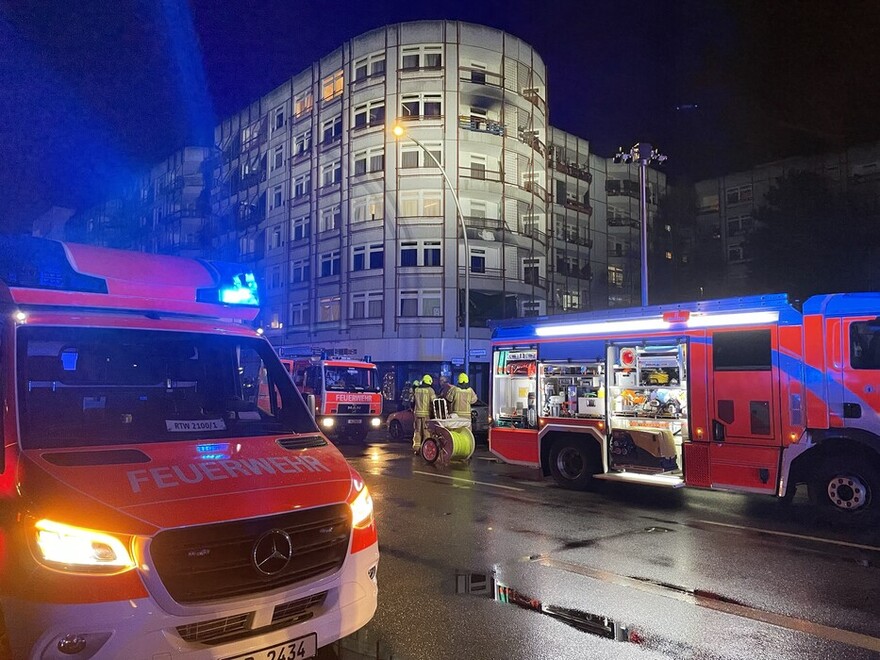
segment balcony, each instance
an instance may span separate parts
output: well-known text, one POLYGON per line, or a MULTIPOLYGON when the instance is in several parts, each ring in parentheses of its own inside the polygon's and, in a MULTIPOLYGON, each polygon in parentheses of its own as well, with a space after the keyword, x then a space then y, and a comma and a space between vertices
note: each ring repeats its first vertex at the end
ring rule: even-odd
POLYGON ((460 67, 459 70, 460 81, 495 87, 503 87, 503 80, 501 74, 489 71, 485 69, 472 67, 460 67))
POLYGON ((547 192, 541 185, 534 181, 526 181, 522 184, 522 188, 528 192, 532 193, 536 196, 542 201, 546 202, 547 198, 547 192))
POLYGON ((587 237, 579 235, 576 231, 570 230, 561 230, 557 229, 555 233, 555 240, 588 248, 592 248, 593 244, 593 240, 587 237))
POLYGON ((588 183, 592 183, 592 175, 587 166, 582 166, 576 163, 567 163, 557 160, 554 158, 550 158, 548 162, 549 166, 557 171, 579 179, 588 183))
POLYGON ((626 216, 616 216, 607 218, 607 225, 610 227, 623 227, 639 229, 640 223, 638 219, 633 218, 626 216))
POLYGON ((523 97, 538 108, 542 112, 546 112, 546 102, 540 95, 540 90, 537 88, 527 88, 522 90, 523 97))
POLYGON ((503 136, 505 132, 505 128, 503 124, 499 122, 470 116, 459 116, 459 127, 463 129, 477 132, 488 133, 494 135, 503 136))
POLYGON ((587 204, 575 199, 567 198, 562 201, 562 205, 570 209, 587 214, 588 215, 592 215, 592 207, 587 204))
POLYGON ((539 155, 544 156, 546 155, 546 148, 543 142, 539 138, 535 131, 528 129, 520 129, 519 136, 520 141, 532 147, 539 155))
POLYGON ((465 178, 495 182, 503 182, 503 172, 499 171, 489 170, 479 167, 470 166, 472 167, 459 167, 459 175, 465 178))

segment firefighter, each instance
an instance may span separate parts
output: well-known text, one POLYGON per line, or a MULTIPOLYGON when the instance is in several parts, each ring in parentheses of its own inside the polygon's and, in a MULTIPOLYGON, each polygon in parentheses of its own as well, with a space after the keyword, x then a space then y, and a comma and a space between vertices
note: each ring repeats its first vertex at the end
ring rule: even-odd
POLYGON ((425 375, 414 391, 414 422, 413 449, 414 453, 418 453, 421 447, 422 442, 428 435, 426 424, 430 416, 432 403, 435 397, 435 393, 432 386, 433 380, 430 375, 425 375))
POLYGON ((461 373, 458 377, 458 385, 450 387, 445 398, 450 402, 452 408, 451 412, 457 416, 467 420, 469 430, 471 427, 471 407, 477 400, 477 396, 473 389, 469 386, 469 379, 466 373, 461 373))

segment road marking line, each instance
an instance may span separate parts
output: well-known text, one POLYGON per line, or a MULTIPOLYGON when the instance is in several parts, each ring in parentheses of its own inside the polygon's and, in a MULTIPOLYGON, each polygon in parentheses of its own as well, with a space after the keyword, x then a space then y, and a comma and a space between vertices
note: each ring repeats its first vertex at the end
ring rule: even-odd
POLYGON ((578 564, 546 558, 537 559, 538 564, 614 584, 670 598, 686 603, 795 631, 804 633, 827 640, 841 643, 873 651, 880 651, 880 638, 856 632, 824 625, 806 620, 757 609, 748 606, 716 599, 681 588, 654 583, 578 564))
POLYGON ((451 476, 414 470, 413 473, 428 476, 435 477, 474 484, 515 491, 524 491, 525 489, 514 487, 472 480, 459 477, 455 477, 451 476))
POLYGON ((771 535, 800 539, 842 546, 871 551, 876 552, 880 552, 880 547, 848 542, 825 538, 763 529, 705 520, 695 520, 696 523, 719 526, 771 535))

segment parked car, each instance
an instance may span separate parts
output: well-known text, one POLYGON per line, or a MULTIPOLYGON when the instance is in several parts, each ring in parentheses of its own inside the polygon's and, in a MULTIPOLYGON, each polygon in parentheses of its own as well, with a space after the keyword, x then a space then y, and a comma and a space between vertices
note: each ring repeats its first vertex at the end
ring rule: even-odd
MULTIPOLYGON (((412 437, 414 429, 414 415, 411 409, 403 409, 388 415, 386 422, 389 436, 393 441, 401 441, 412 437)), ((488 432, 488 405, 479 399, 471 408, 472 428, 475 436, 486 436, 488 432)))

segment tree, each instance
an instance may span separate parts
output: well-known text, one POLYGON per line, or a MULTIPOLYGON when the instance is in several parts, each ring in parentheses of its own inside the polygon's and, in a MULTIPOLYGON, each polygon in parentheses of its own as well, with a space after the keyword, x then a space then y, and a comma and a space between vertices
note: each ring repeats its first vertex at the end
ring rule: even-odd
POLYGON ((770 189, 756 214, 757 226, 746 242, 746 257, 750 260, 749 273, 752 289, 756 292, 785 292, 797 300, 814 294, 876 289, 878 282, 876 263, 880 244, 875 235, 876 218, 871 221, 855 211, 858 207, 851 197, 829 189, 826 181, 815 172, 797 171, 784 176, 770 189))
POLYGON ((649 303, 660 304, 720 297, 723 278, 723 262, 719 237, 709 232, 698 223, 696 191, 690 181, 680 185, 669 187, 665 196, 660 200, 657 213, 650 228, 648 261, 649 269, 649 303))

